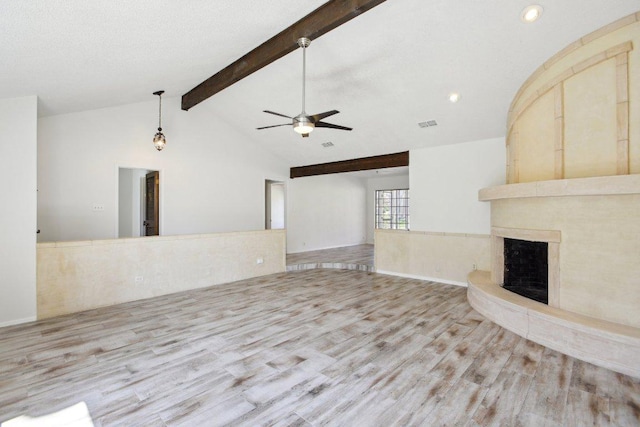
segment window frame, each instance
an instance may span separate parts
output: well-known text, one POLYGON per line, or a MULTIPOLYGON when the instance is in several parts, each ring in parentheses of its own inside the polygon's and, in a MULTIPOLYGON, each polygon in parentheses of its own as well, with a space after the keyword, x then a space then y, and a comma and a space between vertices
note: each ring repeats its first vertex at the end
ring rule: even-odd
POLYGON ((385 189, 375 190, 374 199, 375 204, 374 209, 374 228, 385 230, 410 230, 410 216, 409 207, 410 195, 409 188, 397 188, 395 189, 385 189), (403 197, 399 192, 406 192, 406 197, 403 197), (384 193, 390 193, 387 199, 385 199, 384 193), (389 220, 383 219, 383 215, 387 215, 389 220), (380 204, 384 199, 389 203, 380 204), (385 212, 385 208, 389 209, 385 212))

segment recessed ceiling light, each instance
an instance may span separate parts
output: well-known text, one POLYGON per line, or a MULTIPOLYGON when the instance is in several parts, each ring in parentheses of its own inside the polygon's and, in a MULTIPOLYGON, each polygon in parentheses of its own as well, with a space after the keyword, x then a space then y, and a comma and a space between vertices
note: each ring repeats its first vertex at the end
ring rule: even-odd
POLYGON ((520 17, 522 21, 526 23, 531 23, 536 21, 542 15, 543 9, 540 5, 531 5, 522 10, 520 17))
POLYGON ((454 103, 458 102, 460 98, 460 94, 455 92, 450 94, 449 93, 449 98, 450 102, 454 103))

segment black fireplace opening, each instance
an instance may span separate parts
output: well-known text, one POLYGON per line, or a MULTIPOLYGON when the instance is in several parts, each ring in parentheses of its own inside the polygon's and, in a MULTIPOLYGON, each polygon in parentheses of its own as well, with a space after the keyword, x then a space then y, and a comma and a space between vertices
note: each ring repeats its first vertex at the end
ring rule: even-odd
POLYGON ((520 295, 548 305, 548 243, 544 242, 536 242, 504 238, 504 258, 505 262, 504 271, 504 288, 520 295))

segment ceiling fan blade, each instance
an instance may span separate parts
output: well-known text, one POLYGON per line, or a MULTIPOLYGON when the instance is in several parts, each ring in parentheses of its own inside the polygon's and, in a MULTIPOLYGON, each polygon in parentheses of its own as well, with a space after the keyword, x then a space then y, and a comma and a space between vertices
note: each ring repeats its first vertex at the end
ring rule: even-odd
POLYGON ((268 126, 256 128, 258 130, 260 130, 270 128, 284 126, 289 126, 293 125, 290 123, 286 123, 288 124, 281 124, 268 126))
POLYGON ((310 116, 314 122, 317 122, 325 118, 339 113, 340 112, 336 110, 332 110, 326 112, 313 115, 310 116))
POLYGON ((315 122, 315 127, 331 128, 334 129, 350 131, 353 129, 348 127, 347 127, 328 123, 319 121, 321 122, 315 122))
POLYGON ((286 116, 286 115, 271 111, 267 110, 263 110, 263 112, 279 116, 287 118, 292 119, 292 117, 286 116))

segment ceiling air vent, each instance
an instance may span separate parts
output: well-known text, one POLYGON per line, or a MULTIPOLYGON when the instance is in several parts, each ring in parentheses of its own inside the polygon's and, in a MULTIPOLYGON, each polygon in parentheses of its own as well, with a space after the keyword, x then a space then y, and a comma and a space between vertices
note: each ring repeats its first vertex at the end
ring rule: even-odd
POLYGON ((328 148, 333 146, 335 145, 331 142, 324 142, 326 143, 322 143, 322 146, 326 148, 328 148))
POLYGON ((434 120, 429 120, 427 121, 426 121, 418 123, 419 127, 424 128, 430 127, 437 126, 437 122, 434 120))

